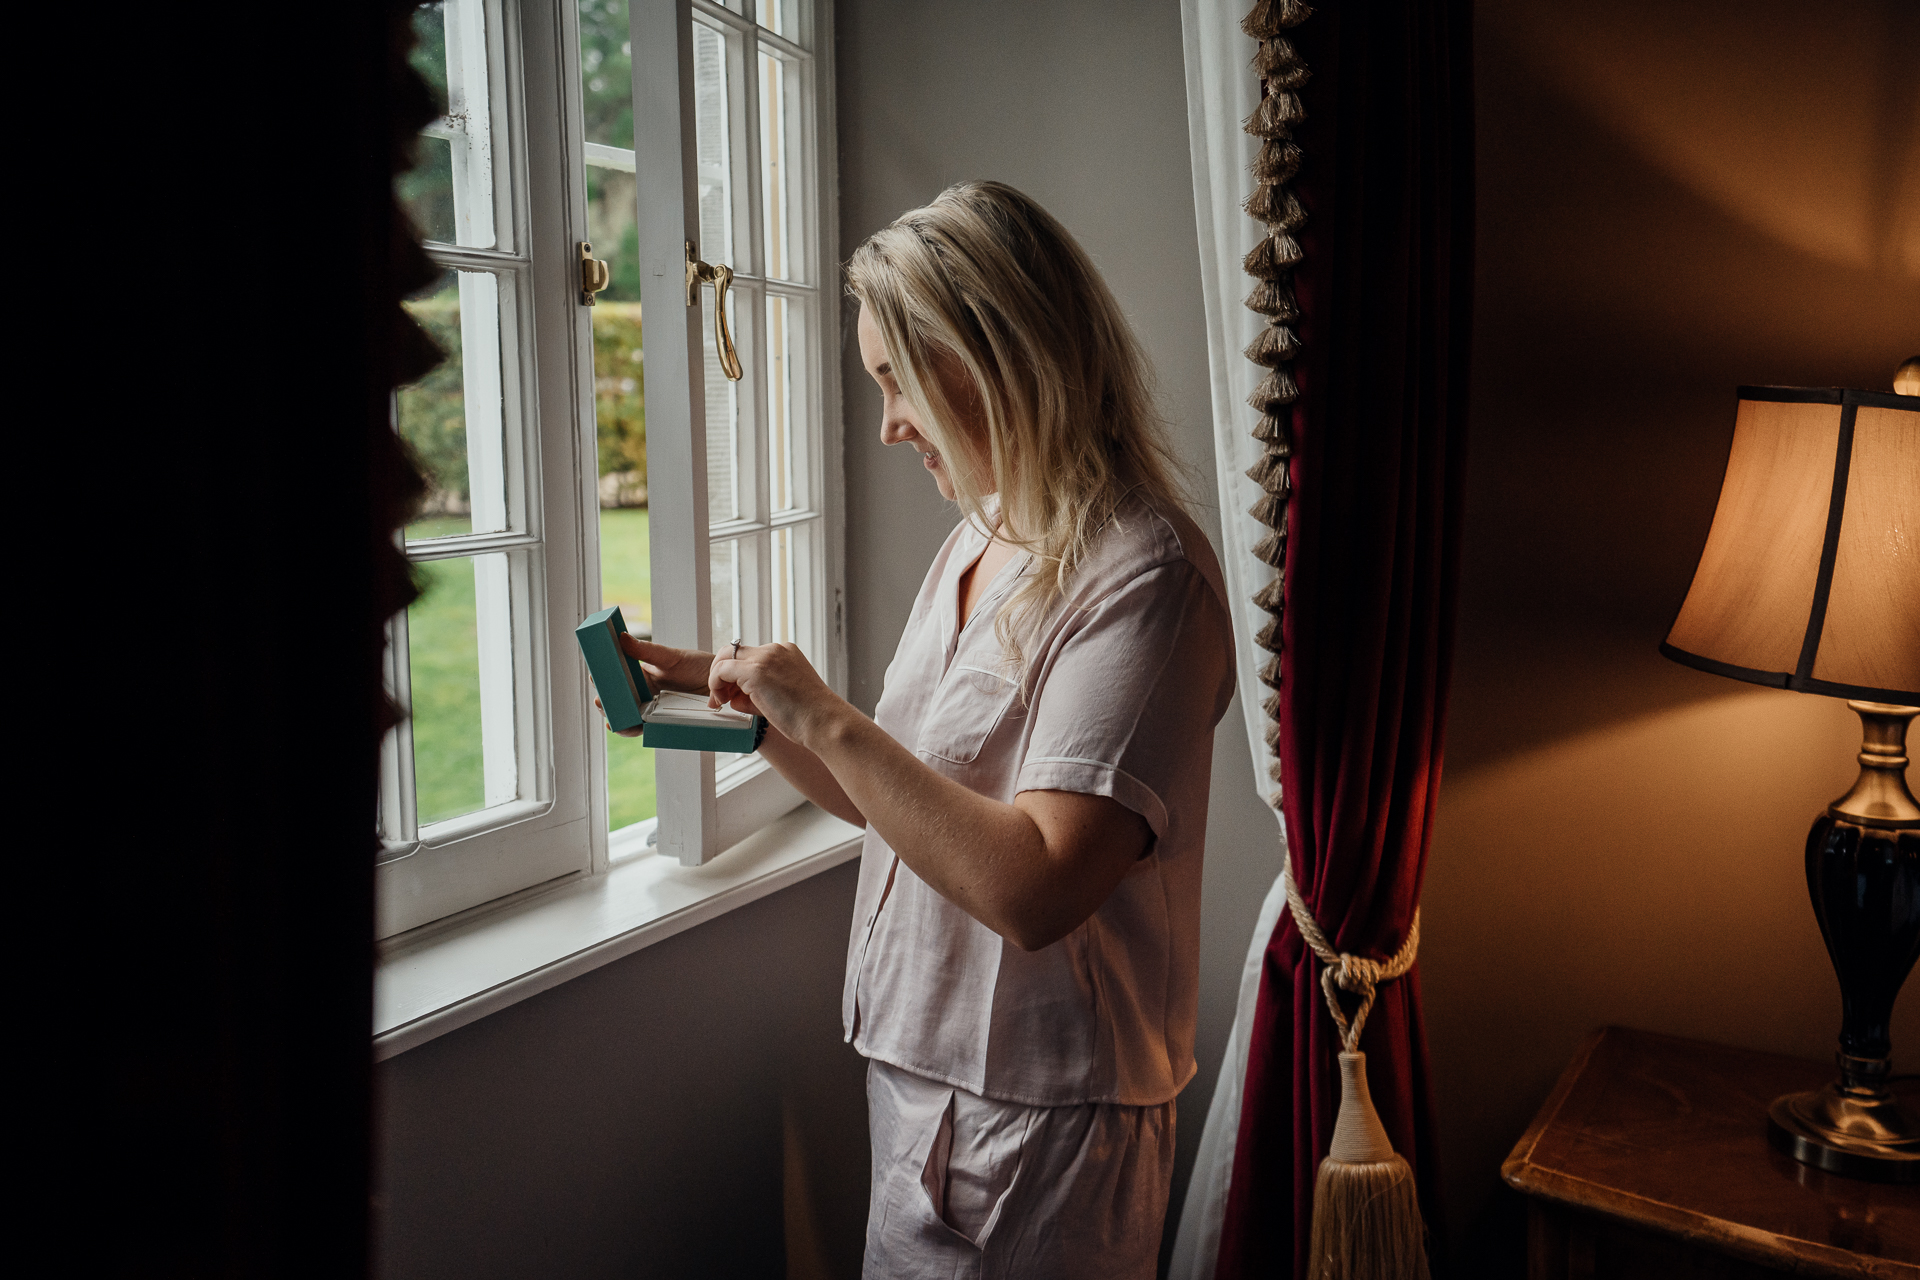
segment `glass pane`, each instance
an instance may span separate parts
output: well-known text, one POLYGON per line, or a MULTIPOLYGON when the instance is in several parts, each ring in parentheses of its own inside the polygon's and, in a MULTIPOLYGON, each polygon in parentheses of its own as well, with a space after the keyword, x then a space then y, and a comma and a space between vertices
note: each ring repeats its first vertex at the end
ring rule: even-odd
POLYGON ((742 614, 740 594, 742 585, 738 541, 728 540, 710 544, 713 633, 713 643, 716 653, 737 637, 754 644, 758 638, 743 635, 740 624, 742 614))
POLYGON ((416 138, 414 146, 415 164, 398 181, 399 198, 422 239, 452 244, 456 235, 452 190, 452 167, 451 142, 446 138, 422 134, 416 138))
POLYGON ((800 203, 799 168, 800 146, 795 132, 798 120, 798 77, 793 68, 780 58, 764 52, 759 55, 761 154, 761 179, 764 207, 766 273, 773 278, 800 279, 805 273, 798 254, 800 238, 796 224, 800 203))
POLYGON ((507 555, 494 555, 416 563, 416 573, 427 590, 408 610, 410 691, 418 820, 421 827, 512 799, 511 662, 501 662, 511 638, 505 632, 507 555), (489 721, 496 725, 492 743, 483 729, 489 721), (503 708, 507 717, 504 726, 498 720, 503 708))
POLYGON ((733 246, 733 190, 729 128, 726 37, 698 21, 693 25, 694 87, 701 258, 710 263, 735 265, 733 246))
POLYGON ((491 247, 495 245, 492 137, 487 77, 488 64, 482 0, 443 0, 417 7, 412 22, 415 43, 408 59, 429 84, 445 113, 423 131, 415 146, 416 165, 401 177, 398 189, 402 202, 425 239, 471 247, 491 247))
POLYGON ((760 26, 791 39, 796 37, 797 30, 796 14, 798 0, 757 0, 757 21, 760 26))
MULTIPOLYGON (((631 634, 651 637, 650 552, 641 309, 639 303, 603 302, 593 309, 596 409, 599 462, 601 605, 618 605, 631 634)), ((608 735, 608 794, 609 830, 618 830, 656 814, 654 754, 634 739, 608 735)))
POLYGON ((816 664, 824 656, 817 652, 813 586, 813 558, 819 526, 815 521, 774 531, 772 536, 769 567, 772 613, 771 626, 774 640, 796 643, 816 664))
POLYGON ((772 605, 772 641, 777 642, 794 642, 796 638, 794 611, 795 596, 793 542, 793 532, 791 528, 776 530, 772 536, 770 573, 772 605))
POLYGON ((795 393, 798 346, 791 322, 799 310, 783 297, 768 297, 766 311, 768 364, 767 379, 768 411, 768 471, 770 506, 776 512, 801 506, 801 495, 795 483, 796 430, 795 393))
MULTIPOLYGON (((610 506, 607 489, 603 484, 600 518, 602 592, 603 606, 618 604, 632 634, 651 637, 649 513, 645 506, 610 506)), ((656 815, 654 753, 635 740, 611 734, 607 735, 609 830, 617 830, 656 815)), ((637 496, 644 503, 644 487, 637 496)))
POLYGON ((585 159, 589 233, 594 256, 610 264, 610 284, 598 296, 599 300, 638 303, 641 299, 637 236, 631 72, 631 54, 627 0, 579 0, 582 90, 586 142, 619 151, 617 156, 590 147, 585 159))
MULTIPOLYGON (((599 502, 602 509, 646 509, 648 492, 647 449, 641 306, 638 302, 599 303, 592 311, 599 489, 599 502)), ((631 625, 635 615, 629 609, 624 614, 631 625)), ((610 595, 607 603, 625 603, 610 595)))
POLYGON ((430 491, 418 519, 408 527, 407 538, 412 540, 478 531, 495 532, 506 527, 503 466, 504 431, 501 362, 499 282, 491 272, 449 271, 432 290, 405 303, 407 310, 448 357, 421 381, 399 389, 395 400, 396 425, 429 476, 430 491))
MULTIPOLYGON (((726 377, 719 359, 713 324, 714 290, 709 287, 702 289, 701 325, 703 360, 710 524, 737 518, 740 514, 738 450, 739 425, 737 385, 726 377)), ((737 288, 729 293, 729 321, 736 326, 731 333, 737 348, 744 348, 743 335, 737 326, 743 295, 737 288)))
POLYGON ((634 147, 633 116, 631 93, 631 49, 627 0, 579 0, 582 89, 585 141, 630 150, 634 147))

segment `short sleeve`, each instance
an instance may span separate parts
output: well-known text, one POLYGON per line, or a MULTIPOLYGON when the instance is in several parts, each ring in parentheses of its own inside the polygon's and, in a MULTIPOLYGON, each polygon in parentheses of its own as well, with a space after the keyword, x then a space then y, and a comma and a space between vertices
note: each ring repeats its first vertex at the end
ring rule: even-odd
POLYGON ((1132 579, 1077 615, 1047 658, 1032 698, 1031 728, 1015 791, 1058 790, 1109 796, 1145 818, 1157 838, 1165 834, 1168 819, 1166 799, 1175 780, 1199 751, 1210 753, 1212 733, 1232 697, 1230 625, 1216 591, 1189 560, 1159 565, 1132 579))

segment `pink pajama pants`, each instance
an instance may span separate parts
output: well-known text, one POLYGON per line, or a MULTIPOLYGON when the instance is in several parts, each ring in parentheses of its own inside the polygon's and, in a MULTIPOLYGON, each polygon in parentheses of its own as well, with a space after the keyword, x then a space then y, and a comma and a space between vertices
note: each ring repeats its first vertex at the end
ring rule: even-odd
POLYGON ((1078 1280, 1153 1280, 1174 1159, 1174 1103, 1134 1107, 1105 1104, 1040 1107, 990 1100, 870 1059, 868 1093, 873 1169, 863 1280, 1078 1280))

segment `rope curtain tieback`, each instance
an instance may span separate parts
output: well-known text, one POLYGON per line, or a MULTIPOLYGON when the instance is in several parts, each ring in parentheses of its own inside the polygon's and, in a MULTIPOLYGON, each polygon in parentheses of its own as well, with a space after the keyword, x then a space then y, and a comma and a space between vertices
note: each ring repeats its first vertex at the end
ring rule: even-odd
POLYGON ((1322 964, 1321 983, 1331 1017, 1341 1032, 1341 1099, 1327 1155, 1316 1172, 1310 1236, 1308 1280, 1429 1280, 1424 1230, 1410 1165, 1395 1151, 1371 1101, 1366 1074, 1366 1055, 1358 1049, 1365 1022, 1376 1000, 1378 987, 1409 972, 1418 953, 1419 907, 1404 942, 1392 958, 1383 961, 1336 951, 1318 924, 1293 877, 1290 858, 1283 864, 1282 879, 1290 913, 1298 931, 1322 964), (1358 997, 1358 1006, 1350 1018, 1341 1006, 1341 990, 1358 997))
POLYGON ((1291 874, 1290 858, 1283 866, 1282 878, 1290 911, 1298 931, 1322 963, 1321 983, 1332 1019, 1340 1029, 1344 1052, 1355 1055, 1367 1017, 1375 1001, 1378 986, 1406 974, 1417 956, 1420 934, 1420 912, 1417 906, 1406 940, 1392 958, 1383 961, 1336 951, 1318 925, 1291 874), (1336 991, 1345 991, 1359 998, 1358 1007, 1350 1019, 1344 1011, 1336 991))

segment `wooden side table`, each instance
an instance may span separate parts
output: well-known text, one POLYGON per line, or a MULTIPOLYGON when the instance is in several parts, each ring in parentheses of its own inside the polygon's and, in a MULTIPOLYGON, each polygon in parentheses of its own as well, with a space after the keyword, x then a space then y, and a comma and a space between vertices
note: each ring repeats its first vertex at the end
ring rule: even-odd
POLYGON ((1529 1198, 1529 1274, 1532 1280, 1778 1277, 1903 1277, 1920 1280, 1920 1188, 1877 1185, 1828 1175, 1775 1152, 1766 1139, 1767 1106, 1779 1094, 1823 1086, 1833 1069, 1806 1061, 1619 1028, 1605 1028, 1588 1037, 1502 1168, 1504 1180, 1529 1198))

